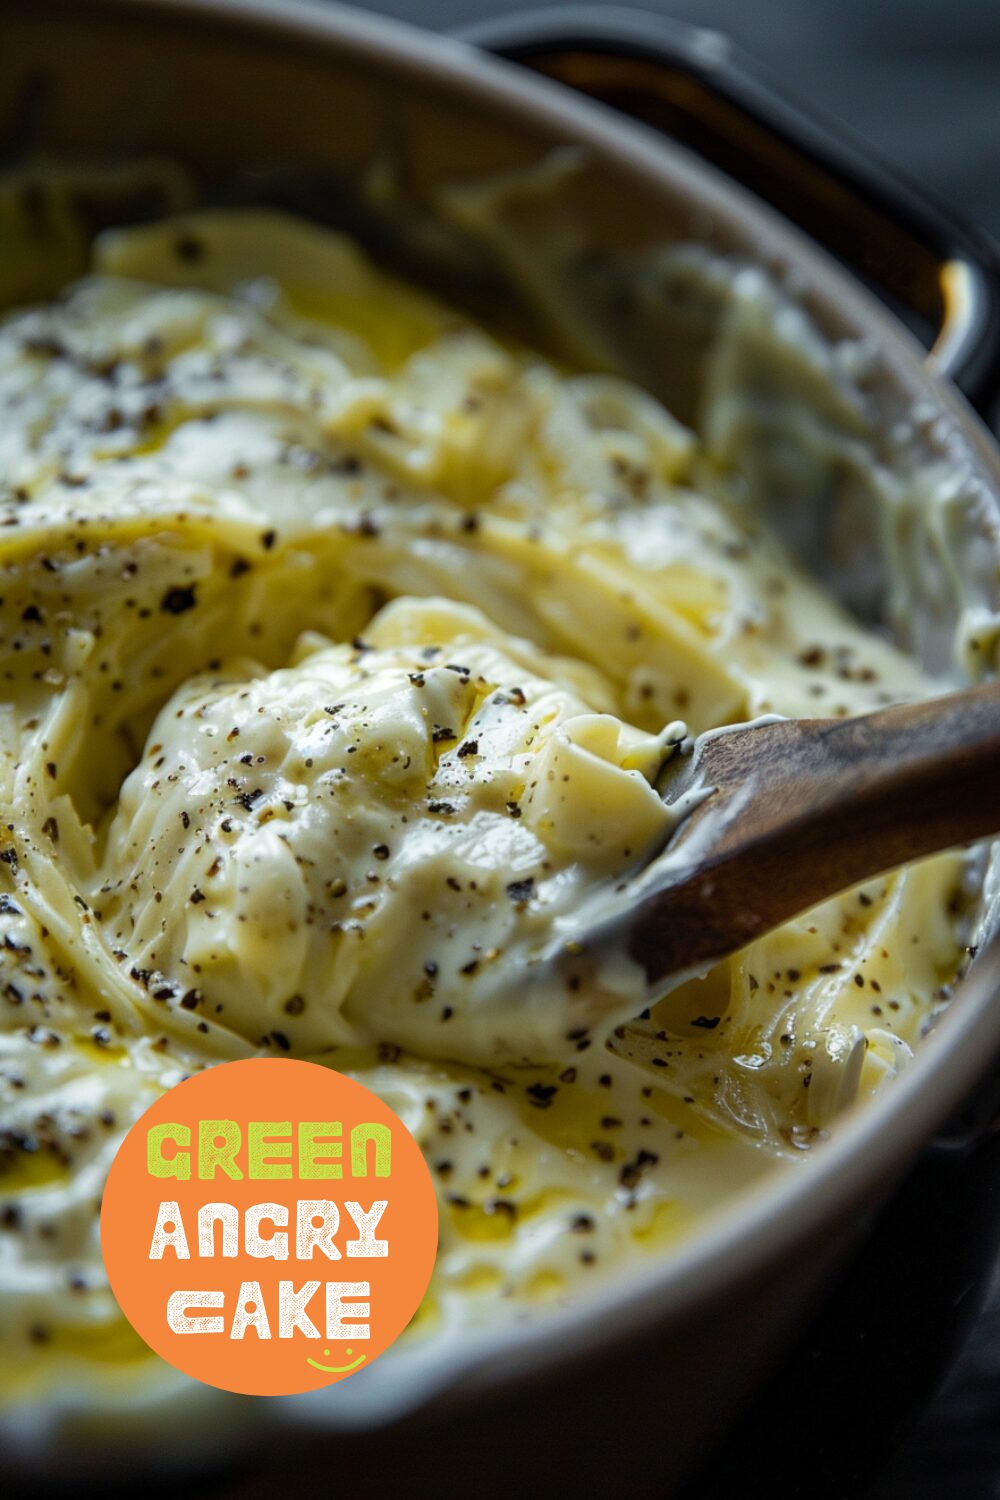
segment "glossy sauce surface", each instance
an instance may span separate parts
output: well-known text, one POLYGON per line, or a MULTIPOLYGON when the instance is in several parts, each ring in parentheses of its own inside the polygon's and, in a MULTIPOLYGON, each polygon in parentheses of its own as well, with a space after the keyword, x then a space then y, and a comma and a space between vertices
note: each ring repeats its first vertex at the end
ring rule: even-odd
POLYGON ((747 501, 733 453, 682 428, 655 400, 617 377, 562 371, 376 272, 348 241, 274 214, 214 214, 103 235, 90 274, 53 303, 12 313, 0 327, 0 802, 0 1338, 4 1379, 20 1391, 125 1381, 153 1362, 123 1326, 103 1280, 96 1229, 102 1180, 121 1134, 158 1092, 195 1068, 261 1051, 314 1058, 358 1077, 395 1107, 422 1145, 440 1188, 442 1242, 432 1288, 412 1336, 449 1339, 491 1321, 529 1317, 538 1302, 580 1300, 639 1258, 664 1252, 739 1188, 821 1139, 844 1106, 874 1093, 905 1063, 962 962, 962 862, 946 854, 823 905, 644 1011, 641 993, 610 1017, 573 992, 540 1011, 518 989, 527 953, 602 883, 623 877, 667 836, 671 819, 651 786, 679 736, 764 715, 851 715, 940 686, 805 577, 747 501))

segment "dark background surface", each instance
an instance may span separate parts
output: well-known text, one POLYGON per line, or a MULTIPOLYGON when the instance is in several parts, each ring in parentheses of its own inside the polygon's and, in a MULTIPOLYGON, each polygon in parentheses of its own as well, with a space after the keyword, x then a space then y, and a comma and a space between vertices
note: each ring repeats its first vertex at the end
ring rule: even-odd
MULTIPOLYGON (((802 103, 844 123, 882 157, 1000 238, 1000 0, 647 0, 636 8, 724 31, 767 68, 777 86, 802 103)), ((851 1356, 881 1370, 880 1379, 863 1396, 869 1408, 892 1410, 898 1384, 912 1374, 915 1400, 926 1400, 926 1373, 916 1373, 929 1310, 908 1293, 900 1307, 884 1317, 872 1343, 831 1353, 829 1339, 800 1351, 798 1371, 775 1390, 801 1421, 808 1411, 815 1426, 812 1467, 807 1443, 797 1477, 778 1471, 768 1499, 831 1494, 822 1479, 831 1450, 854 1449, 856 1475, 879 1473, 873 1489, 859 1478, 839 1481, 844 1500, 869 1495, 871 1500, 1000 1500, 1000 1289, 998 1285, 948 1377, 895 1457, 887 1465, 857 1413, 836 1408, 836 1382, 854 1380, 851 1356), (806 1368, 816 1358, 826 1362, 826 1383, 806 1368), (802 1411, 794 1412, 797 1385, 804 1394, 802 1411)), ((891 1251, 927 1271, 928 1291, 946 1273, 935 1257, 952 1242, 980 1231, 968 1203, 943 1191, 912 1216, 907 1239, 891 1251)), ((497 15, 526 10, 525 4, 501 0, 367 0, 367 8, 439 29, 457 29, 497 15)), ((781 1442, 782 1412, 773 1412, 774 1426, 757 1432, 757 1452, 747 1451, 741 1484, 739 1457, 696 1487, 702 1500, 726 1493, 752 1498, 762 1493, 760 1455, 781 1442)), ((944 1318, 960 1319, 963 1296, 973 1296, 959 1273, 944 1299, 944 1318)), ((544 6, 561 12, 571 30, 574 6, 544 6)), ((996 1151, 986 1171, 998 1175, 996 1151)))

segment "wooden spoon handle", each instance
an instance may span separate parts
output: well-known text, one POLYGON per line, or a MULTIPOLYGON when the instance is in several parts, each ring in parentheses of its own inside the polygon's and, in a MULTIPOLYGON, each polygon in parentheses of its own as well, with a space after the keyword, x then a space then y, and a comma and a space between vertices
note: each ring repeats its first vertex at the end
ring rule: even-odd
MULTIPOLYGON (((645 967, 651 985, 680 970, 721 957, 828 897, 915 858, 1000 831, 1000 685, 993 683, 932 700, 898 706, 854 719, 778 721, 706 737, 696 752, 694 776, 716 789, 681 826, 675 840, 674 874, 644 896, 628 915, 627 952, 645 967)), ((591 950, 603 941, 600 928, 587 941, 591 950)))

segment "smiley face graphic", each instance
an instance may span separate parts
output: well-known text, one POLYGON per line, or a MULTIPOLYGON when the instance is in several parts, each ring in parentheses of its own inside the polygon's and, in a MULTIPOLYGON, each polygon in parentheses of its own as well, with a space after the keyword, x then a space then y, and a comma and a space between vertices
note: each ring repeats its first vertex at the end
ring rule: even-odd
MULTIPOLYGON (((336 1367, 322 1364, 308 1357, 306 1363, 316 1370, 326 1373, 344 1374, 353 1372, 365 1362, 367 1356, 362 1354, 347 1365, 336 1367)), ((352 1348, 347 1348, 344 1353, 349 1359, 353 1353, 352 1348)), ((323 1352, 324 1357, 329 1357, 332 1351, 327 1347, 323 1352)))

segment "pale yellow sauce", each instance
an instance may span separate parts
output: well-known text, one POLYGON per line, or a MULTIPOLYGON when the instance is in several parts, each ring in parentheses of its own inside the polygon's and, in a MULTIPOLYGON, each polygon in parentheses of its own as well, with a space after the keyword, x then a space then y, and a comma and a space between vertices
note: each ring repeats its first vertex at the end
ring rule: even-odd
POLYGON ((801 572, 741 502, 732 470, 648 396, 610 376, 568 375, 378 274, 347 241, 275 215, 208 215, 101 237, 91 274, 54 303, 11 314, 0 328, 0 804, 0 1125, 0 1370, 21 1391, 109 1379, 109 1366, 154 1362, 123 1325, 103 1279, 96 1228, 101 1184, 122 1133, 159 1092, 193 1069, 260 1051, 318 1058, 361 1079, 394 1106, 422 1145, 440 1191, 442 1237, 435 1278, 411 1337, 444 1338, 554 1300, 580 1300, 642 1258, 665 1253, 741 1186, 821 1138, 844 1106, 874 1093, 905 1062, 959 966, 958 857, 947 854, 824 905, 669 996, 634 1025, 581 1013, 573 997, 542 1015, 516 1000, 525 953, 586 894, 663 842, 670 821, 651 785, 683 721, 695 732, 767 713, 846 715, 933 689, 911 660, 854 621, 801 572))

